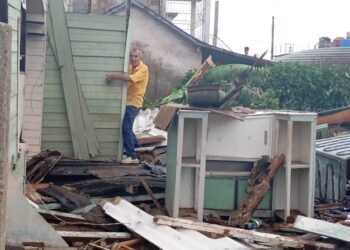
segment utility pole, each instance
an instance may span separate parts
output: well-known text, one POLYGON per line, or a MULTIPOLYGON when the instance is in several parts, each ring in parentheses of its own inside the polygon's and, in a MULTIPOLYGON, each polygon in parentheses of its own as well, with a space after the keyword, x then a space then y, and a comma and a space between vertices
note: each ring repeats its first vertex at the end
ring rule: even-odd
POLYGON ((202 38, 204 42, 209 43, 210 25, 211 16, 210 13, 211 7, 210 9, 211 4, 211 0, 202 0, 203 2, 203 8, 204 6, 203 13, 203 21, 202 34, 202 38))
POLYGON ((195 36, 195 32, 196 22, 196 0, 191 0, 191 12, 190 29, 190 34, 193 36, 195 36))
POLYGON ((272 30, 271 45, 271 60, 273 60, 274 54, 274 16, 272 16, 272 30))
POLYGON ((6 207, 7 185, 9 163, 8 158, 9 137, 10 103, 11 74, 11 46, 12 42, 11 37, 11 26, 0 22, 0 248, 1 250, 5 249, 5 241, 6 237, 5 232, 6 225, 5 224, 6 207))
POLYGON ((213 45, 216 46, 217 46, 218 32, 218 24, 219 8, 219 2, 220 1, 216 0, 215 5, 215 9, 214 26, 214 30, 213 45))
POLYGON ((87 13, 89 13, 90 14, 92 10, 92 0, 88 0, 87 5, 87 13))

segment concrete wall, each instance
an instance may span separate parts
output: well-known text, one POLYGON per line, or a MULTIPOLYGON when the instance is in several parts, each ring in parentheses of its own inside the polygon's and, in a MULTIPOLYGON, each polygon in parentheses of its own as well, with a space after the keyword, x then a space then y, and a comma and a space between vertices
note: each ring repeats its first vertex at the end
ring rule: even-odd
POLYGON ((201 52, 191 43, 178 34, 171 30, 166 26, 152 18, 149 14, 142 11, 136 7, 132 7, 130 19, 130 28, 132 45, 141 48, 143 52, 143 61, 149 66, 150 76, 150 80, 146 94, 146 99, 150 101, 154 101, 169 94, 172 87, 176 86, 178 80, 180 80, 189 69, 197 68, 201 63, 201 52))
POLYGON ((19 39, 20 29, 21 0, 8 0, 8 24, 11 25, 12 31, 12 52, 11 79, 11 89, 10 112, 10 116, 9 139, 9 160, 13 165, 16 161, 18 149, 19 136, 18 131, 18 96, 19 74, 19 61, 20 43, 19 39))

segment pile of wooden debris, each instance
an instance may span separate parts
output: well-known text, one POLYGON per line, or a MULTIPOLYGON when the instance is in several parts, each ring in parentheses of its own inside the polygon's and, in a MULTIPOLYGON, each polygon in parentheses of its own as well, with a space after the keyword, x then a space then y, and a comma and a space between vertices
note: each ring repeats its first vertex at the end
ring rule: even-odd
MULTIPOLYGON (((138 165, 121 165, 115 162, 84 161, 65 158, 57 151, 46 151, 32 158, 27 164, 27 172, 26 195, 31 204, 52 226, 56 231, 68 244, 70 249, 212 249, 250 249, 254 248, 265 249, 273 248, 322 249, 336 249, 349 247, 350 237, 350 227, 320 220, 298 216, 292 223, 281 224, 262 222, 251 230, 229 226, 228 219, 213 215, 206 215, 203 222, 197 222, 193 219, 183 219, 167 217, 167 212, 164 206, 166 168, 163 163, 166 152, 166 147, 149 147, 138 150, 145 163, 138 165)), ((338 207, 334 205, 316 205, 315 210, 316 214, 323 214, 322 220, 327 212, 338 207)), ((45 245, 27 244, 23 249, 44 249, 45 245)))

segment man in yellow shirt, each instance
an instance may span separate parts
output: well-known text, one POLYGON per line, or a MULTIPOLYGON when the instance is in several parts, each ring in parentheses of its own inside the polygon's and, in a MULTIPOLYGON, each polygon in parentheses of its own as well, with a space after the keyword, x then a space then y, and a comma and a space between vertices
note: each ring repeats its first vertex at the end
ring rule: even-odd
POLYGON ((109 83, 116 79, 121 80, 128 81, 127 90, 127 104, 123 120, 122 127, 123 140, 124 154, 123 158, 121 162, 125 164, 139 163, 135 150, 135 148, 139 145, 136 137, 132 130, 134 121, 138 113, 139 109, 142 105, 144 97, 149 78, 148 67, 142 61, 142 54, 140 50, 136 48, 133 48, 130 53, 130 63, 128 73, 117 73, 111 74, 106 76, 106 82, 109 83))

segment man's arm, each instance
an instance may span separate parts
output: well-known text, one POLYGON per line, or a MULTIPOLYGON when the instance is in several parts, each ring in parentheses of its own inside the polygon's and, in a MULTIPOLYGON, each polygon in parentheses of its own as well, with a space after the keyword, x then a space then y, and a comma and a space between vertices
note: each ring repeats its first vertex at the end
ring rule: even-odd
POLYGON ((110 74, 106 76, 106 82, 109 83, 115 80, 132 81, 132 80, 128 74, 126 73, 125 73, 119 72, 121 73, 116 73, 110 74))

